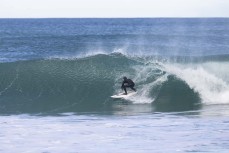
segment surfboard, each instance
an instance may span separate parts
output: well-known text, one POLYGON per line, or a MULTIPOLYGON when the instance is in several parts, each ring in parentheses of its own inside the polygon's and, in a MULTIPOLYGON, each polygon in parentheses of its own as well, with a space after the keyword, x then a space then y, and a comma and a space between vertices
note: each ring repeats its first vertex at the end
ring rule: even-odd
POLYGON ((128 94, 126 95, 122 93, 120 93, 116 95, 111 96, 111 98, 118 99, 124 99, 132 96, 136 94, 138 92, 128 92, 128 94))

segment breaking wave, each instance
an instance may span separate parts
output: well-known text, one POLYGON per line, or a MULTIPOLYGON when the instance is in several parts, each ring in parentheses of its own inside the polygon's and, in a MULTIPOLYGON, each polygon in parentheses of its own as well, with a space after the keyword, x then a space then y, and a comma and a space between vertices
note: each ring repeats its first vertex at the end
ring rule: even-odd
POLYGON ((229 71, 227 68, 229 65, 229 56, 189 57, 165 57, 151 56, 147 57, 129 56, 120 53, 102 54, 98 53, 80 58, 53 58, 36 60, 20 61, 5 63, 0 63, 0 113, 22 113, 57 112, 90 111, 112 107, 114 100, 110 98, 111 95, 122 92, 120 86, 123 76, 127 76, 135 81, 137 90, 137 94, 127 99, 118 101, 127 101, 136 104, 151 104, 156 106, 159 110, 169 108, 178 107, 182 110, 191 109, 198 104, 229 104, 229 71))

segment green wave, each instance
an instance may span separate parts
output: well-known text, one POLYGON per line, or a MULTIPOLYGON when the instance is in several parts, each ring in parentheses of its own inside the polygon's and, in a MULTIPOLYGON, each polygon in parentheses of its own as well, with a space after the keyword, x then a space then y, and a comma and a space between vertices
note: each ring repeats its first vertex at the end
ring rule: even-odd
POLYGON ((192 88, 186 81, 181 79, 178 75, 168 72, 162 64, 166 63, 162 58, 154 57, 131 57, 116 53, 107 55, 101 54, 82 58, 62 59, 49 59, 25 61, 21 61, 9 63, 0 63, 0 113, 43 113, 76 112, 107 111, 111 111, 114 109, 113 105, 121 102, 130 102, 133 104, 139 104, 148 103, 158 111, 192 110, 196 108, 196 104, 201 103, 201 93, 192 88), (109 97, 116 93, 122 92, 120 88, 123 75, 132 78, 135 82, 138 93, 135 99, 121 100, 115 101, 109 97))

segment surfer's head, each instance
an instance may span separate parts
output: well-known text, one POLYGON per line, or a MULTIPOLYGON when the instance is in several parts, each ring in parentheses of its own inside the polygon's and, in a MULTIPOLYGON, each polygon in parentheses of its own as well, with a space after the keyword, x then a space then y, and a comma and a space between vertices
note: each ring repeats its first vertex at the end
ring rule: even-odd
POLYGON ((128 78, 125 76, 122 78, 125 80, 128 78))

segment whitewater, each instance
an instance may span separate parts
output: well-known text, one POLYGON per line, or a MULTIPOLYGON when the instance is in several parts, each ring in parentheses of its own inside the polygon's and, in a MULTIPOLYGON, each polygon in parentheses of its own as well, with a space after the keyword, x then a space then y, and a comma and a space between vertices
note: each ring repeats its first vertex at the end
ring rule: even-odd
POLYGON ((8 153, 15 152, 43 152, 47 153, 56 152, 145 152, 228 152, 229 141, 228 137, 229 95, 229 20, 225 18, 183 18, 179 19, 163 18, 149 19, 135 18, 131 19, 0 19, 0 147, 0 152, 8 153), (135 82, 137 94, 126 99, 113 100, 110 96, 122 92, 121 85, 123 76, 130 78, 135 82))

